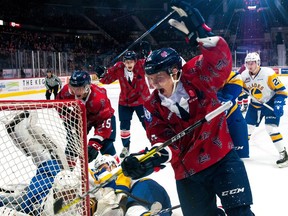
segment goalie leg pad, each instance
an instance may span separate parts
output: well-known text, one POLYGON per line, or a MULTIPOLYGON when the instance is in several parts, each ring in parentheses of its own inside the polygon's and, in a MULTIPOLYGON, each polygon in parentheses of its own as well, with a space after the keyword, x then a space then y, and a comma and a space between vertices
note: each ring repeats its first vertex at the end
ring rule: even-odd
POLYGON ((12 121, 5 125, 8 133, 9 135, 12 139, 15 146, 27 156, 32 156, 33 163, 37 166, 43 162, 51 159, 49 152, 45 150, 45 149, 42 145, 35 141, 34 137, 29 133, 29 127, 31 127, 31 125, 35 125, 35 115, 30 115, 30 112, 26 111, 24 111, 14 117, 12 121))

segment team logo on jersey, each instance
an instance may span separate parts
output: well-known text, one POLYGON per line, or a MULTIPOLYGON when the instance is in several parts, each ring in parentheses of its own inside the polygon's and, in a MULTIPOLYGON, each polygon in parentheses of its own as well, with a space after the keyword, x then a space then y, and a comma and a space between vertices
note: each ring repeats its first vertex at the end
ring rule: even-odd
POLYGON ((152 116, 150 112, 145 108, 144 107, 144 112, 145 120, 148 122, 152 122, 152 116))
POLYGON ((209 155, 210 154, 205 153, 203 155, 202 153, 199 157, 199 163, 202 164, 210 160, 211 159, 209 155))
POLYGON ((247 83, 251 81, 251 79, 252 78, 248 77, 244 80, 244 83, 247 83))
POLYGON ((260 100, 261 99, 263 95, 261 90, 257 88, 252 88, 250 91, 252 96, 256 98, 258 100, 260 100))

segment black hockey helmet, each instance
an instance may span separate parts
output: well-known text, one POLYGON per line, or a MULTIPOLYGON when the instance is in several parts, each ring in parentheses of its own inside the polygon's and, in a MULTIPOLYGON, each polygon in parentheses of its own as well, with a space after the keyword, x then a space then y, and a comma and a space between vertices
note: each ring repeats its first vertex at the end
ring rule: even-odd
POLYGON ((135 60, 136 61, 137 60, 137 56, 135 52, 133 51, 128 51, 124 54, 123 59, 123 61, 128 60, 135 60))
POLYGON ((147 58, 145 62, 145 71, 147 75, 151 75, 157 73, 161 71, 165 71, 169 74, 173 73, 172 72, 172 69, 176 67, 179 69, 183 68, 182 67, 182 60, 179 54, 172 48, 162 48, 152 52, 147 58))
POLYGON ((70 78, 69 83, 72 87, 80 87, 84 86, 92 84, 91 83, 91 78, 88 72, 84 71, 74 71, 70 78))

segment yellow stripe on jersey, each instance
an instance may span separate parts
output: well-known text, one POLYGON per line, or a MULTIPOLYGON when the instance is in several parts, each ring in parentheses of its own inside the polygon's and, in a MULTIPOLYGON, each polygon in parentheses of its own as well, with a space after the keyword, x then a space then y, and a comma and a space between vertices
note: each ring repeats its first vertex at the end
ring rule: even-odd
MULTIPOLYGON (((117 177, 117 178, 115 182, 116 184, 116 188, 120 190, 128 190, 131 186, 131 178, 127 177, 122 173, 117 177)), ((88 170, 90 174, 94 181, 95 185, 102 183, 101 181, 96 179, 95 176, 95 172, 89 168, 88 170)))
POLYGON ((117 190, 115 191, 120 190, 129 190, 131 186, 131 179, 130 177, 126 177, 122 172, 117 178, 116 180, 117 190))
POLYGON ((275 134, 271 134, 270 137, 273 143, 277 142, 283 139, 283 137, 281 133, 273 133, 275 134))
POLYGON ((273 74, 268 77, 268 86, 273 90, 274 90, 276 94, 280 95, 287 96, 287 92, 284 85, 280 80, 277 74, 273 74))
POLYGON ((243 87, 243 81, 240 74, 233 71, 231 71, 231 72, 226 82, 226 83, 239 85, 239 86, 243 87))

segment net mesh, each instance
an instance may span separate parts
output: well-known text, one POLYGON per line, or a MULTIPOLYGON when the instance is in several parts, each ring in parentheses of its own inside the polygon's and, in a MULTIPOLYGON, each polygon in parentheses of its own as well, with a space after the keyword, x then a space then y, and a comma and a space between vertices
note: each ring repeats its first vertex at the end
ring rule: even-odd
MULTIPOLYGON (((5 211, 11 210, 19 213, 18 215, 54 215, 53 208, 53 204, 57 199, 62 198, 64 203, 72 200, 79 194, 83 193, 88 190, 87 165, 86 126, 85 107, 81 102, 72 100, 70 101, 1 101, 0 108, 0 207, 0 214, 3 215, 5 211)), ((60 214, 62 215, 89 215, 89 198, 71 208, 66 212, 60 214)))

